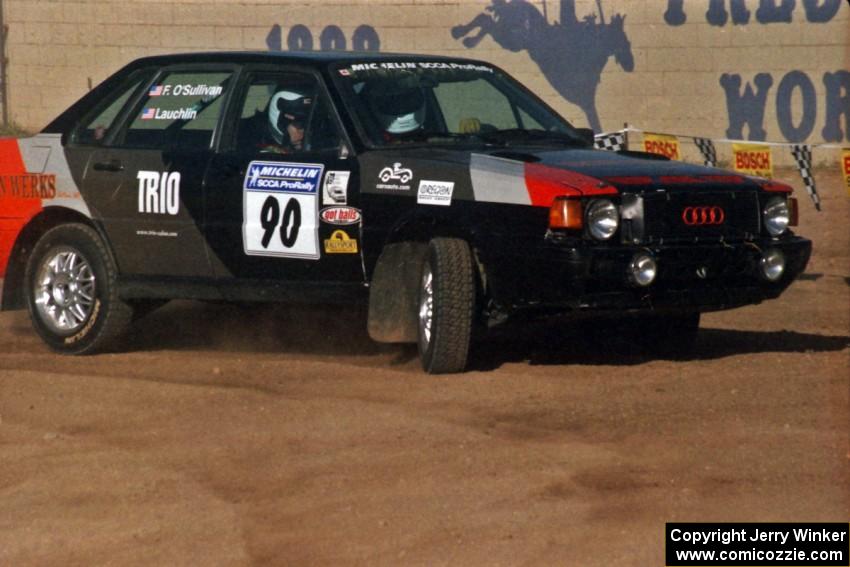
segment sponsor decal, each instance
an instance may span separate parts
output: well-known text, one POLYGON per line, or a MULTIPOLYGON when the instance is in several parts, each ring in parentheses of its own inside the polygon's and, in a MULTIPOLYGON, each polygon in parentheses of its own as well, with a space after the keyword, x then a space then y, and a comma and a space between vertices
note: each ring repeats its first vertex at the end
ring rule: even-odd
POLYGON ((768 178, 772 178, 773 174, 773 167, 772 154, 770 146, 755 144, 746 144, 734 143, 733 145, 734 168, 736 172, 768 178))
POLYGON ((319 178, 322 171, 322 166, 273 162, 251 162, 247 172, 244 186, 246 190, 262 190, 283 191, 307 193, 316 193, 319 178))
POLYGON ((178 236, 178 233, 161 230, 156 231, 152 230, 137 230, 135 234, 138 236, 148 236, 165 237, 174 238, 178 236))
POLYGON ((165 110, 158 108, 145 108, 141 116, 141 120, 193 120, 197 117, 198 113, 194 108, 190 107, 186 108, 171 110, 165 110))
POLYGON ((408 182, 413 178, 413 174, 412 170, 403 167, 400 162, 396 162, 390 167, 385 167, 379 172, 378 176, 380 183, 376 184, 376 188, 380 189, 398 191, 408 191, 411 187, 408 182))
POLYGON ((350 238, 348 234, 342 230, 336 230, 331 234, 330 238, 324 241, 324 245, 325 253, 330 254, 356 254, 358 251, 357 241, 350 238))
POLYGON ((347 77, 351 75, 351 72, 347 69, 340 69, 339 72, 340 75, 343 76, 347 77))
POLYGON ((347 192, 350 175, 350 171, 328 171, 325 178, 323 189, 322 205, 347 205, 347 192))
POLYGON ((649 133, 644 133, 644 151, 650 153, 661 155, 673 160, 681 160, 680 145, 677 136, 649 133))
POLYGON ((315 260, 320 258, 318 224, 319 187, 324 167, 320 164, 313 164, 254 161, 249 164, 243 184, 243 247, 247 255, 287 257, 315 260))
POLYGON ((725 212, 720 206, 690 206, 684 208, 681 217, 685 225, 692 226, 710 226, 723 224, 725 217, 725 212))
POLYGON ((451 205, 454 183, 452 182, 420 180, 417 196, 417 203, 421 204, 447 206, 451 205))
POLYGON ((0 175, 0 198, 35 199, 51 199, 55 198, 57 194, 56 183, 56 176, 51 174, 41 174, 25 173, 27 174, 7 175, 0 175))
POLYGON ((346 69, 341 69, 339 73, 343 76, 349 76, 353 73, 360 73, 374 71, 397 70, 430 69, 462 71, 472 71, 494 73, 493 69, 487 66, 468 63, 448 62, 377 62, 373 63, 366 63, 354 64, 346 69), (347 70, 348 74, 342 72, 347 70))
POLYGON ((850 195, 850 148, 846 148, 842 150, 842 160, 841 158, 843 178, 849 195, 850 195))
POLYGON ((162 214, 175 215, 179 214, 181 172, 162 172, 141 170, 137 173, 138 187, 138 212, 148 214, 162 214))
POLYGON ((359 210, 352 207, 342 206, 324 207, 320 212, 321 220, 326 223, 334 225, 352 225, 361 222, 361 214, 359 210))

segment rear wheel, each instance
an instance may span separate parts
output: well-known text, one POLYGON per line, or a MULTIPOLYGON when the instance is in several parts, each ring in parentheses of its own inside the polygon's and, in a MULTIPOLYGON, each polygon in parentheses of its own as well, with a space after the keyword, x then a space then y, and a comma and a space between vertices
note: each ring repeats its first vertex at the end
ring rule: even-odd
POLYGON ((423 266, 420 280, 418 320, 418 347, 423 370, 432 374, 461 372, 465 369, 469 352, 475 302, 475 291, 474 266, 469 246, 463 239, 447 238, 436 238, 431 241, 423 266))
POLYGON ((132 318, 132 308, 118 298, 116 283, 116 269, 100 237, 91 227, 81 224, 66 224, 53 228, 44 234, 35 246, 27 264, 25 286, 28 307, 34 328, 44 341, 55 351, 67 354, 89 354, 105 348, 126 326, 132 318))

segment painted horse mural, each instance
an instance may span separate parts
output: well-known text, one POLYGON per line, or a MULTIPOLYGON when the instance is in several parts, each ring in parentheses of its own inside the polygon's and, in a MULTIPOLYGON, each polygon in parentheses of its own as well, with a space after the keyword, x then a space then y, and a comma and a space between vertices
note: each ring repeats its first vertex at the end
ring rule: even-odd
POLYGON ((596 14, 587 15, 580 21, 576 15, 574 0, 561 0, 559 21, 549 24, 544 0, 543 13, 526 0, 492 0, 491 5, 467 24, 453 27, 451 33, 454 39, 462 39, 464 47, 473 48, 488 34, 502 48, 515 52, 526 50, 554 89, 568 101, 579 106, 586 115, 589 126, 598 133, 602 130, 596 107, 596 93, 603 69, 612 55, 623 71, 630 72, 634 70, 634 59, 624 25, 625 15, 615 13, 606 24, 601 1, 597 0, 598 20, 596 14))

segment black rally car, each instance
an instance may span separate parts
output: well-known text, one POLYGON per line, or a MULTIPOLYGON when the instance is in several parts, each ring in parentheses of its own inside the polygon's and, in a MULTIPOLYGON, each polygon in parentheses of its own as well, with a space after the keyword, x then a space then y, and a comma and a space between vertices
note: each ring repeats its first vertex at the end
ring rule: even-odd
POLYGON ((496 67, 474 60, 383 54, 204 53, 144 58, 133 62, 90 92, 32 139, 0 140, 0 281, 3 309, 28 307, 36 331, 54 350, 77 355, 105 347, 134 317, 174 298, 245 301, 365 302, 369 304, 368 332, 378 342, 417 342, 427 372, 452 372, 464 369, 474 326, 501 322, 515 313, 629 315, 662 344, 683 344, 696 335, 700 312, 730 308, 777 297, 806 267, 812 244, 788 230, 795 224, 796 205, 786 185, 634 153, 593 151, 592 132, 572 127, 543 102, 496 67))

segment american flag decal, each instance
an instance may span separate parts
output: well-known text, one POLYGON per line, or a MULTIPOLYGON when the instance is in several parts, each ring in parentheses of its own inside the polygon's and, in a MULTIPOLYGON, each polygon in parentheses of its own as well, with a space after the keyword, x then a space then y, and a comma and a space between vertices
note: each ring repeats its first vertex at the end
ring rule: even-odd
POLYGON ((154 97, 161 96, 163 91, 163 86, 161 85, 156 85, 151 88, 149 92, 149 96, 154 97))
POLYGON ((143 112, 141 116, 142 121, 143 120, 149 120, 154 118, 156 114, 156 109, 154 108, 146 108, 143 112))

